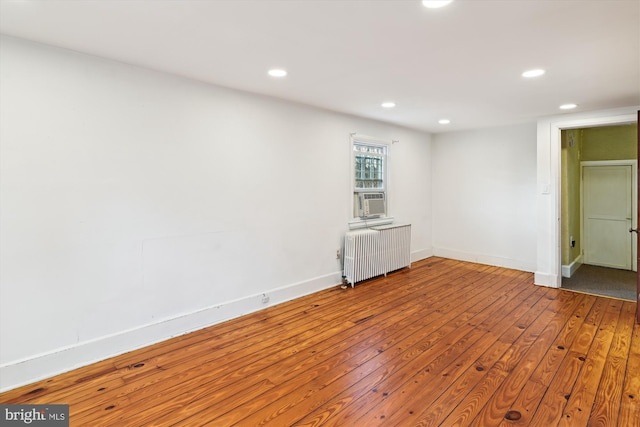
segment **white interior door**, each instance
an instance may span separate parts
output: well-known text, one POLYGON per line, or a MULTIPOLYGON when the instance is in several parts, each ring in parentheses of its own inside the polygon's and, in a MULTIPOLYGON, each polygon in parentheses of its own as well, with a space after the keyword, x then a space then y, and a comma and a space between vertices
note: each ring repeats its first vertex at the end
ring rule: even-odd
POLYGON ((632 225, 632 167, 628 165, 614 165, 610 166, 583 166, 583 197, 584 263, 620 269, 632 270, 632 237, 629 231, 632 225))

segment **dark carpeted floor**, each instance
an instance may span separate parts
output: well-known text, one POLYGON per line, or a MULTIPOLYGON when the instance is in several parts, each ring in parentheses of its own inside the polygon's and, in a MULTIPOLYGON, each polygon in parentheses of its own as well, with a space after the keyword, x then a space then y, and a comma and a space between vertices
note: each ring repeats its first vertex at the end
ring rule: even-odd
POLYGON ((636 301, 637 283, 637 279, 636 272, 625 270, 621 270, 584 264, 573 274, 572 278, 562 278, 562 288, 594 294, 614 297, 634 301, 636 301))

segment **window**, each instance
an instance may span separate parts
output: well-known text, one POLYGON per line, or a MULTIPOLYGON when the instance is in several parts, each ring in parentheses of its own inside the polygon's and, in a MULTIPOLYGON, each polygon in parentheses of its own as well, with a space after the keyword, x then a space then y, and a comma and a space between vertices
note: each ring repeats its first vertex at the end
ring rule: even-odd
POLYGON ((387 179, 388 157, 388 143, 367 137, 352 135, 352 168, 353 216, 354 220, 350 224, 356 228, 358 223, 367 221, 385 219, 387 218, 388 202, 387 179))
POLYGON ((371 145, 358 143, 354 143, 353 147, 355 154, 355 190, 374 190, 385 191, 384 183, 385 184, 384 170, 386 161, 386 147, 382 146, 371 145))

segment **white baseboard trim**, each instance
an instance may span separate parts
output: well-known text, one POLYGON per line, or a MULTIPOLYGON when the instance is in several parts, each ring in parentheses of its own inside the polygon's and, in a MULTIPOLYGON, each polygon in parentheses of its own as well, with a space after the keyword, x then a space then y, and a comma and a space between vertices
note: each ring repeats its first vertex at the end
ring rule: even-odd
POLYGON ((534 262, 481 254, 471 253, 455 250, 443 248, 437 248, 433 247, 433 254, 436 256, 470 262, 472 262, 506 268, 529 272, 534 272, 536 268, 535 261, 534 262))
POLYGON ((559 288, 559 278, 557 275, 540 272, 534 272, 534 284, 536 285, 550 287, 555 288, 559 288))
POLYGON ((562 265, 562 277, 570 278, 575 272, 582 264, 582 255, 579 255, 571 264, 567 265, 562 265))
POLYGON ((223 303, 200 310, 95 339, 20 360, 0 365, 0 392, 2 392, 41 380, 134 350, 194 331, 237 317, 340 284, 343 272, 339 271, 290 285, 270 290, 266 292, 223 303), (263 304, 263 296, 269 296, 269 303, 263 304))
POLYGON ((432 249, 420 249, 422 250, 418 250, 411 253, 411 263, 415 262, 432 257, 433 253, 432 249))

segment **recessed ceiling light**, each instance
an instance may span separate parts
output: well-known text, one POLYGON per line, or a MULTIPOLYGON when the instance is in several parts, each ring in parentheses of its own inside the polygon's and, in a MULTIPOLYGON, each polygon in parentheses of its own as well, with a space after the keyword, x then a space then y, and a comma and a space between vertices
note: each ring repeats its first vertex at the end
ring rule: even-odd
POLYGON ((541 69, 531 69, 533 70, 529 70, 522 73, 522 76, 528 78, 537 77, 541 76, 545 74, 545 70, 541 69))
POLYGON ((449 124, 452 122, 448 119, 441 119, 437 122, 440 124, 449 124))
POLYGON ((268 74, 273 77, 283 77, 287 75, 287 71, 283 69, 272 69, 268 71, 268 74))
POLYGON ((577 107, 577 104, 569 103, 568 104, 564 104, 559 107, 559 108, 564 110, 573 109, 577 107))
POLYGON ((445 6, 452 2, 454 0, 425 0, 421 2, 425 7, 430 8, 440 8, 445 6))
POLYGON ((384 108, 393 108, 397 105, 393 102, 384 102, 380 105, 384 108))

